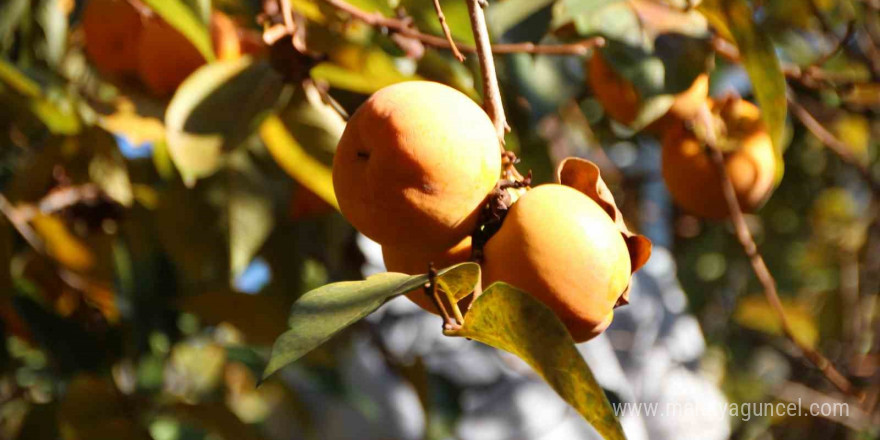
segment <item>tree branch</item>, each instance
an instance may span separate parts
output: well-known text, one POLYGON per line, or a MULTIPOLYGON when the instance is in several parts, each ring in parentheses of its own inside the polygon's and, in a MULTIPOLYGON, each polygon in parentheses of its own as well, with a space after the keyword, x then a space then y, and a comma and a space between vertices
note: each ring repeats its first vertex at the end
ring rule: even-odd
POLYGON ((484 107, 495 127, 501 146, 501 152, 504 153, 504 138, 508 128, 498 83, 493 54, 484 12, 479 0, 466 0, 473 33, 481 69, 484 98, 484 107))
POLYGON ((463 54, 459 50, 453 39, 439 0, 433 0, 434 7, 440 24, 451 50, 452 50, 453 54, 460 62, 464 62, 465 58, 463 54))
POLYGON ((796 101, 793 97, 789 97, 788 102, 792 112, 809 131, 841 159, 845 163, 855 168, 870 187, 876 194, 880 194, 880 183, 873 176, 871 172, 865 164, 860 161, 851 153, 851 149, 828 130, 805 108, 796 101))
POLYGON ((699 116, 699 122, 706 125, 707 137, 706 141, 711 158, 716 167, 721 179, 723 193, 727 203, 736 235, 750 261, 753 270, 763 287, 767 299, 780 321, 784 333, 801 351, 808 360, 815 365, 830 382, 844 393, 855 397, 860 400, 864 399, 864 394, 855 388, 851 382, 833 366, 831 362, 816 350, 802 342, 797 336, 791 327, 778 294, 776 282, 759 251, 747 224, 745 216, 737 198, 735 189, 726 168, 723 153, 718 147, 711 124, 711 114, 708 107, 704 107, 699 116))
MULTIPOLYGON (((389 18, 377 13, 370 13, 360 9, 342 0, 321 0, 325 3, 352 16, 352 17, 369 25, 376 27, 384 28, 409 38, 415 39, 430 47, 451 50, 454 44, 462 53, 476 53, 476 47, 466 44, 450 42, 445 38, 423 33, 413 28, 404 20, 389 18)), ((603 38, 597 37, 570 44, 548 45, 538 45, 530 43, 499 44, 492 46, 492 53, 523 53, 557 55, 586 55, 591 48, 604 46, 605 42, 603 38)))

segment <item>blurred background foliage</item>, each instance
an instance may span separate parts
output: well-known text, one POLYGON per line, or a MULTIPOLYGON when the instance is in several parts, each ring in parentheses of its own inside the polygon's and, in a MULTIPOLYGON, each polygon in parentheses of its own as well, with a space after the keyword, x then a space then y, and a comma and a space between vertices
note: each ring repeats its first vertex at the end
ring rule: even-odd
MULTIPOLYGON (((463 385, 429 368, 420 356, 404 360, 386 349, 377 321, 365 321, 309 355, 284 376, 255 387, 273 340, 286 329, 289 307, 302 293, 332 281, 359 279, 382 264, 335 209, 329 166, 346 118, 372 91, 403 80, 426 79, 446 83, 479 100, 481 95, 476 58, 459 63, 448 52, 341 12, 338 0, 290 0, 294 21, 285 27, 280 1, 238 0, 5 0, 0 6, 0 310, 4 343, 0 347, 0 439, 101 439, 459 438, 463 385), (410 403, 426 422, 414 435, 379 429, 355 434, 338 427, 354 413, 373 427, 388 423, 374 395, 349 385, 347 363, 363 339, 381 350, 380 362, 419 397, 410 403), (126 24, 118 4, 158 31, 155 38, 125 45, 126 24), (87 27, 90 3, 99 11, 87 27)), ((757 48, 780 60, 791 95, 841 141, 855 167, 830 150, 795 118, 777 119, 780 153, 784 148, 785 174, 769 203, 747 219, 781 290, 790 320, 803 341, 823 352, 868 395, 851 420, 797 417, 722 420, 732 438, 875 438, 878 385, 877 295, 880 290, 880 224, 877 220, 877 185, 880 130, 880 6, 875 0, 717 0, 698 5, 686 0, 491 0, 487 14, 495 42, 566 44, 602 35, 609 60, 647 99, 636 125, 650 122, 668 109, 668 96, 686 89, 697 75, 711 69, 711 95, 738 94, 750 99, 767 87, 729 57, 716 54, 718 39, 735 40, 731 5, 745 6, 768 44, 757 48)), ((556 162, 570 155, 597 161, 625 216, 658 246, 672 251, 691 314, 698 318, 707 348, 695 367, 734 402, 791 400, 791 384, 806 384, 805 396, 841 399, 785 338, 728 224, 697 219, 672 207, 661 181, 658 140, 609 119, 587 85, 584 55, 510 53, 497 56, 510 126, 507 143, 538 182, 550 182, 556 162)), ((424 33, 442 35, 432 4, 428 0, 350 0, 343 5, 397 19, 424 33)), ((462 44, 473 44, 464 0, 441 1, 453 36, 462 44)), ((763 110, 781 117, 779 103, 763 110)))

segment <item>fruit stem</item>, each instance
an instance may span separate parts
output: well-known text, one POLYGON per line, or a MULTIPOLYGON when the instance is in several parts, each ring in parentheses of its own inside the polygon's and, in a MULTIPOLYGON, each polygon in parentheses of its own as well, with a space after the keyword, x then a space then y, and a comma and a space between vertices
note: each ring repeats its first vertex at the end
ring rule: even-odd
POLYGON ((856 397, 860 402, 865 398, 864 393, 856 389, 850 381, 834 367, 832 363, 820 353, 802 342, 797 336, 791 326, 778 295, 777 286, 775 279, 769 270, 752 236, 737 197, 736 192, 726 168, 723 154, 716 144, 715 132, 712 128, 712 116, 708 105, 704 105, 698 114, 696 123, 705 125, 707 135, 705 139, 710 156, 718 171, 721 178, 722 188, 731 216, 736 235, 749 259, 755 274, 764 288, 765 296, 780 321, 783 331, 787 338, 797 346, 808 360, 815 365, 831 383, 844 393, 856 397))
MULTIPOLYGON (((444 329, 454 326, 458 326, 459 322, 463 322, 463 318, 459 321, 455 321, 450 315, 440 297, 437 284, 437 272, 432 261, 428 268, 428 282, 423 286, 426 294, 432 301, 435 306, 444 319, 444 329)), ((453 304, 454 309, 458 309, 456 304, 453 304)), ((461 315, 460 311, 458 311, 457 315, 461 315)))
POLYGON ((476 52, 481 67, 482 81, 484 96, 484 107, 495 127, 499 140, 501 153, 505 153, 504 144, 504 138, 508 129, 499 87, 490 39, 483 9, 486 0, 467 0, 472 31, 476 45, 476 52))

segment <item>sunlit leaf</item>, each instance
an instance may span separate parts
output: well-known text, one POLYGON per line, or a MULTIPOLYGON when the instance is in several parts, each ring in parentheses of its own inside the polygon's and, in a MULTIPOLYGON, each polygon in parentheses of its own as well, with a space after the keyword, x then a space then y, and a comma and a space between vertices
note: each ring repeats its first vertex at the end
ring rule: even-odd
POLYGON ((70 105, 61 105, 45 97, 39 83, 31 79, 6 60, 0 58, 0 83, 6 84, 16 93, 26 100, 26 105, 33 114, 42 121, 51 132, 64 135, 75 134, 81 129, 81 124, 78 116, 70 105))
MULTIPOLYGON (((390 299, 410 291, 426 283, 428 279, 427 275, 410 276, 398 273, 382 273, 370 277, 363 281, 353 281, 330 284, 304 294, 293 306, 290 321, 291 328, 276 340, 269 363, 264 372, 263 379, 268 377, 286 365, 294 362, 329 339, 334 335, 368 315, 390 299)), ((466 271, 470 273, 479 273, 475 263, 464 263, 439 271, 438 276, 441 280, 450 274, 458 279, 457 271, 466 271)), ((459 281, 448 281, 457 285, 459 281)))
POLYGON ((145 143, 155 143, 165 138, 165 127, 161 118, 151 115, 141 114, 134 102, 124 97, 118 100, 114 112, 99 118, 99 122, 103 128, 115 134, 124 136, 135 148, 145 143))
POLYGON ((192 186, 197 179, 212 174, 221 164, 223 152, 237 146, 255 130, 261 120, 272 110, 279 99, 283 85, 281 78, 266 60, 253 61, 249 56, 234 60, 215 62, 201 67, 183 82, 172 99, 165 116, 165 121, 169 151, 174 162, 188 186, 192 186))
POLYGON ((488 22, 493 32, 497 35, 502 35, 515 26, 542 9, 555 3, 555 0, 509 0, 502 2, 491 3, 489 8, 486 13, 488 22))
POLYGON ((188 39, 198 50, 209 63, 215 59, 212 42, 208 26, 202 21, 194 10, 188 7, 184 1, 180 0, 143 0, 151 9, 188 39))
POLYGON ((38 215, 32 221, 33 228, 43 240, 47 252, 62 265, 72 270, 79 271, 86 271, 95 266, 95 257, 91 250, 78 238, 74 235, 61 220, 55 217, 44 215, 38 215))
POLYGON ((458 301, 465 297, 473 292, 480 281, 480 270, 479 265, 474 264, 470 265, 464 265, 453 271, 446 272, 444 276, 438 278, 438 286, 450 296, 458 301))
POLYGON ((17 69, 10 63, 6 60, 0 59, 0 80, 11 87, 15 91, 27 97, 36 97, 41 96, 42 92, 39 84, 29 78, 17 69))
MULTIPOLYGON (((763 296, 749 296, 739 300, 733 318, 736 323, 747 328, 769 334, 782 336, 782 325, 774 309, 763 296)), ((794 333, 800 341, 810 347, 814 347, 818 340, 818 330, 816 322, 808 304, 792 301, 783 301, 783 306, 788 321, 794 333)))
POLYGON ((336 109, 329 103, 325 102, 320 92, 314 84, 307 82, 296 89, 287 106, 280 112, 279 116, 290 133, 309 154, 327 165, 332 165, 332 160, 338 143, 345 128, 346 122, 336 109))
POLYGON ((290 176, 338 210, 338 205, 333 187, 331 169, 308 154, 303 147, 291 134, 278 116, 269 116, 260 127, 260 136, 269 152, 275 160, 290 176))
POLYGON ((755 23, 753 10, 745 0, 705 0, 699 8, 709 19, 714 24, 722 23, 724 28, 728 28, 739 50, 743 65, 748 73, 751 80, 754 93, 762 112, 762 117, 768 127, 774 146, 780 158, 785 148, 784 141, 785 124, 787 116, 786 83, 772 39, 755 23))
POLYGON ((347 44, 339 47, 330 54, 330 62, 320 63, 311 70, 311 75, 313 79, 325 81, 332 87, 364 94, 370 94, 386 86, 404 81, 421 79, 417 76, 404 74, 399 70, 391 56, 379 48, 367 48, 351 44, 347 44))
POLYGON ((528 294, 502 282, 491 285, 472 305, 461 329, 450 333, 455 336, 466 337, 515 354, 526 362, 564 399, 588 421, 605 439, 612 440, 625 438, 621 427, 602 389, 596 381, 587 363, 583 360, 566 328, 551 310, 528 294))

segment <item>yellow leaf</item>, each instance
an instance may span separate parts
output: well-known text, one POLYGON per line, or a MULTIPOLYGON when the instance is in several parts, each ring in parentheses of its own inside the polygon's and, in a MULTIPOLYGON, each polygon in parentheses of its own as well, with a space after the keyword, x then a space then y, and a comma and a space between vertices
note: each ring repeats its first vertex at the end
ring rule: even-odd
MULTIPOLYGON (((782 325, 775 311, 763 296, 750 296, 740 300, 733 317, 735 322, 746 328, 774 335, 782 335, 782 325)), ((818 330, 808 304, 796 301, 783 301, 783 306, 788 321, 794 333, 800 341, 810 347, 814 347, 818 339, 818 330)))
POLYGON ((264 120, 259 129, 260 135, 268 150, 275 160, 287 173, 301 184, 320 197, 326 202, 338 210, 338 205, 333 187, 331 170, 326 166, 306 153, 304 149, 288 131, 281 120, 275 114, 264 120))
POLYGON ((61 220, 55 217, 39 214, 32 221, 32 226, 44 241, 47 253, 68 269, 81 272, 91 269, 95 263, 95 258, 90 249, 80 240, 72 234, 61 220))
POLYGON ((112 114, 101 117, 100 120, 101 126, 108 131, 118 135, 123 135, 136 147, 146 143, 152 143, 157 142, 163 139, 165 135, 165 128, 164 124, 160 118, 146 115, 141 115, 133 102, 125 98, 121 98, 117 104, 116 111, 112 114))
POLYGON ((551 310, 525 292, 503 283, 496 283, 491 286, 475 301, 465 317, 465 322, 461 329, 446 334, 469 338, 515 354, 526 362, 565 400, 607 440, 625 439, 622 429, 603 391, 596 381, 587 363, 583 360, 567 330, 551 310))

